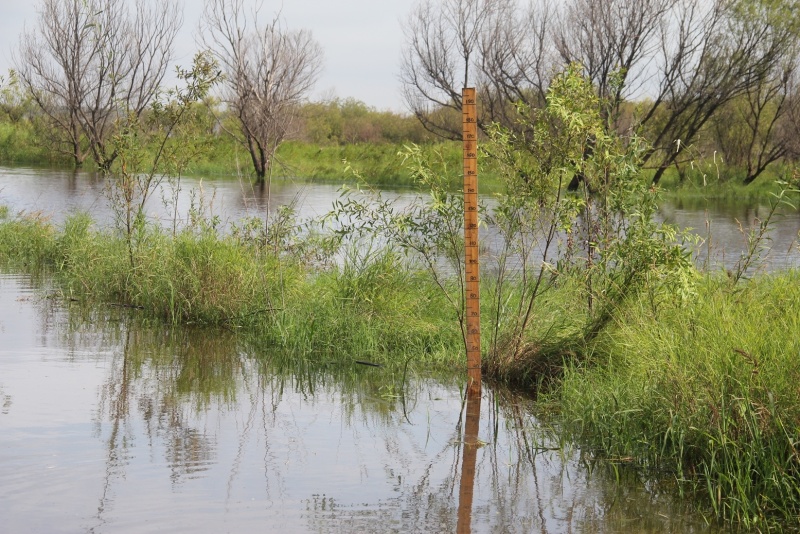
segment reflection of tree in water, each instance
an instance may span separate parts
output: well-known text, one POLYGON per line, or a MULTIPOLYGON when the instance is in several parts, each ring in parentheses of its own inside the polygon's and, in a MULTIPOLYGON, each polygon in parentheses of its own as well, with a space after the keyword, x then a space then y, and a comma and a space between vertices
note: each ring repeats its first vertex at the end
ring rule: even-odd
POLYGON ((111 337, 104 340, 104 344, 116 345, 117 349, 109 360, 108 378, 100 391, 100 399, 96 421, 97 432, 107 444, 106 481, 98 510, 99 520, 112 498, 109 493, 114 480, 122 475, 132 456, 131 447, 138 437, 145 435, 150 449, 162 448, 164 461, 169 470, 172 484, 180 484, 184 479, 194 477, 208 469, 215 459, 215 439, 189 424, 192 414, 212 403, 231 404, 235 397, 237 372, 241 367, 235 339, 231 334, 189 329, 150 328, 130 322, 120 330, 105 330, 111 337))
POLYGON ((11 396, 4 393, 2 385, 0 383, 0 402, 2 402, 2 414, 6 415, 9 413, 11 405, 13 404, 13 400, 11 396))
MULTIPOLYGON (((640 490, 643 478, 618 484, 613 469, 587 469, 586 455, 564 444, 535 417, 531 399, 500 388, 483 388, 477 447, 468 450, 466 397, 458 419, 459 376, 418 377, 400 362, 394 367, 374 368, 347 362, 326 360, 322 354, 290 355, 226 332, 150 327, 126 322, 123 328, 106 328, 102 344, 108 356, 97 360, 108 366, 96 417, 97 433, 106 445, 106 481, 99 500, 97 531, 111 515, 116 485, 148 455, 135 450, 144 448, 163 468, 174 488, 193 478, 214 478, 210 471, 218 465, 227 476, 226 504, 234 509, 244 490, 271 513, 270 503, 277 503, 291 526, 317 532, 456 532, 465 483, 472 482, 475 502, 471 507, 471 530, 511 532, 622 531, 634 524, 639 532, 690 529, 671 508, 672 493, 661 495, 655 485, 649 495, 640 490), (202 423, 204 413, 218 414, 234 424, 236 430, 225 434, 202 423), (469 452, 475 454, 475 479, 465 480, 462 470, 469 452), (326 480, 327 494, 314 481, 321 475, 331 480, 343 472, 342 485, 326 480), (385 488, 376 493, 360 489, 359 476, 373 488, 385 488), (340 466, 321 464, 316 458, 342 459, 340 466), (334 434, 316 427, 333 423, 334 434), (309 471, 308 466, 324 469, 321 473, 309 471)), ((243 530, 254 526, 244 519, 243 530)))
POLYGON ((413 478, 403 479, 400 472, 386 467, 387 478, 396 477, 393 497, 375 502, 353 503, 334 495, 312 494, 305 502, 309 530, 315 532, 470 532, 501 532, 507 533, 616 532, 660 533, 665 532, 710 532, 714 530, 689 515, 689 506, 677 506, 674 491, 661 492, 651 479, 637 471, 603 463, 589 470, 586 454, 559 439, 551 427, 543 425, 535 416, 530 398, 501 388, 484 388, 478 448, 469 451, 467 402, 462 407, 462 415, 446 444, 429 456, 413 478), (475 492, 470 521, 459 524, 458 513, 464 513, 464 468, 471 452, 477 453, 473 483, 475 492), (649 485, 647 493, 640 490, 645 484, 649 485))

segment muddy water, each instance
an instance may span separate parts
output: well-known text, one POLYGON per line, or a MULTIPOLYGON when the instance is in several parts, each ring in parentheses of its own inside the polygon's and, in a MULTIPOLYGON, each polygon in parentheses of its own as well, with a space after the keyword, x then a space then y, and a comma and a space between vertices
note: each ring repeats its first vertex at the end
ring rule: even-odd
POLYGON ((434 375, 298 356, 290 357, 225 331, 177 329, 150 324, 115 307, 88 312, 51 297, 45 281, 8 273, 0 275, 0 532, 71 533, 226 532, 711 532, 700 518, 677 505, 671 487, 610 464, 594 465, 580 449, 563 443, 534 416, 532 403, 523 396, 484 386, 478 398, 463 399, 463 375, 434 375))

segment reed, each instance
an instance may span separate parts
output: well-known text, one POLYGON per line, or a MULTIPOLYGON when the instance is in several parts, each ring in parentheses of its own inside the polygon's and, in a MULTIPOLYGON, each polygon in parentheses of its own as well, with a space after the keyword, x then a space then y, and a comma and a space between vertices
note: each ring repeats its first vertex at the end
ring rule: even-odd
POLYGON ((768 529, 794 523, 800 514, 800 404, 796 403, 800 378, 800 308, 800 272, 792 271, 756 277, 733 287, 724 275, 703 277, 695 299, 681 303, 665 295, 637 295, 616 313, 614 324, 601 334, 580 365, 569 366, 556 394, 563 417, 574 434, 608 458, 635 458, 642 467, 668 469, 691 491, 705 496, 705 502, 715 517, 751 528, 768 529))
POLYGON ((31 271, 37 271, 54 258, 54 241, 56 234, 55 230, 46 217, 39 213, 28 213, 12 215, 7 207, 0 206, 0 260, 10 267, 22 268, 31 271))
POLYGON ((97 230, 88 214, 70 216, 60 231, 39 217, 12 217, 0 222, 0 259, 13 261, 23 269, 35 266, 53 271, 66 298, 89 303, 123 306, 172 323, 221 326, 231 330, 257 334, 273 346, 299 354, 315 354, 319 357, 358 357, 380 363, 410 356, 431 364, 452 364, 460 355, 459 334, 439 293, 425 276, 406 267, 401 257, 387 249, 349 250, 337 264, 315 265, 307 249, 294 243, 293 248, 276 250, 243 232, 224 234, 201 221, 174 234, 150 224, 136 236, 132 263, 127 239, 121 232, 97 230))

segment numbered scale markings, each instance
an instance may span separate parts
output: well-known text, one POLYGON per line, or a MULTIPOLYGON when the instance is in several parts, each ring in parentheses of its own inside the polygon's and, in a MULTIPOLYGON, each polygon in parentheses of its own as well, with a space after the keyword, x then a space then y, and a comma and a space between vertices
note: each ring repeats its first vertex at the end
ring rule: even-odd
POLYGON ((478 230, 477 130, 477 117, 475 88, 464 88, 462 94, 463 161, 464 167, 464 224, 465 246, 466 300, 467 366, 471 376, 475 373, 480 376, 481 347, 480 340, 480 294, 478 230))

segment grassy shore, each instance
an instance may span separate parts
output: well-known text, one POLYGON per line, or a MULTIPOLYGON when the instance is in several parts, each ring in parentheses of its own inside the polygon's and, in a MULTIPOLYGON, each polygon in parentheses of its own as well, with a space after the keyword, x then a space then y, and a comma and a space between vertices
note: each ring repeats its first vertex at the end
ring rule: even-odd
MULTIPOLYGON (((299 141, 288 141, 279 146, 272 174, 275 178, 291 177, 317 181, 355 181, 354 171, 358 173, 360 179, 376 186, 413 186, 415 180, 399 154, 404 150, 404 143, 381 142, 377 143, 321 144, 299 141)), ((735 200, 765 198, 778 191, 777 180, 790 181, 798 179, 791 166, 775 164, 751 184, 743 186, 743 172, 739 169, 725 167, 710 161, 699 161, 686 168, 681 175, 673 168, 668 169, 658 184, 667 198, 737 199, 735 200)), ((29 126, 13 126, 0 122, 0 164, 67 168, 71 166, 70 160, 46 148, 37 141, 37 133, 29 126)), ((204 141, 204 149, 185 171, 188 175, 240 178, 253 176, 250 155, 229 137, 215 136, 204 141)), ((458 169, 461 165, 461 144, 453 141, 440 141, 422 145, 423 149, 439 154, 451 168, 458 169)), ((483 192, 492 192, 501 188, 498 172, 488 160, 481 163, 480 187, 483 192)), ((84 166, 92 171, 92 163, 88 160, 84 166)), ((453 190, 460 188, 461 183, 453 182, 453 190)))
POLYGON ((740 169, 715 165, 711 162, 701 162, 684 171, 682 176, 673 168, 668 169, 659 182, 659 186, 668 199, 701 199, 732 200, 738 202, 767 198, 781 190, 780 182, 797 184, 798 177, 796 168, 790 165, 776 164, 767 168, 762 175, 750 184, 744 185, 744 172, 740 169))
MULTIPOLYGON (((354 180, 354 170, 364 181, 377 186, 414 186, 415 180, 400 155, 404 150, 403 143, 369 143, 334 145, 321 145, 299 141, 289 141, 279 147, 272 177, 300 177, 314 181, 331 181, 354 180)), ((744 175, 740 169, 723 167, 701 162, 685 171, 682 176, 673 168, 668 169, 659 182, 659 187, 667 199, 729 199, 739 201, 767 198, 781 190, 778 181, 790 182, 798 180, 793 167, 777 164, 769 168, 751 184, 743 184, 744 175)), ((223 177, 248 176, 252 174, 248 153, 228 140, 220 139, 211 145, 208 153, 190 166, 187 173, 200 176, 211 175, 223 177)), ((457 169, 462 165, 462 145, 450 140, 422 145, 423 150, 437 154, 450 168, 457 169)), ((480 190, 487 193, 501 189, 502 178, 491 160, 481 161, 480 190)), ((455 191, 463 185, 455 180, 451 185, 455 191)), ((643 173, 643 179, 649 180, 653 171, 643 173)))
POLYGON ((386 364, 399 354, 412 355, 428 364, 451 363, 462 348, 458 328, 449 315, 441 313, 447 306, 431 281, 416 273, 400 267, 400 257, 388 251, 348 255, 343 264, 335 267, 316 262, 317 251, 302 252, 300 243, 289 253, 275 253, 271 247, 248 236, 243 228, 224 236, 208 226, 183 230, 174 236, 153 226, 137 236, 133 255, 123 234, 96 231, 87 215, 72 216, 61 230, 36 217, 11 217, 5 209, 0 222, 0 260, 13 268, 54 273, 66 298, 93 304, 112 304, 135 308, 169 322, 220 326, 236 331, 249 331, 277 346, 296 351, 338 357, 360 355, 386 364))
POLYGON ((800 272, 790 271, 756 277, 734 287, 725 276, 704 276, 697 286, 697 295, 686 307, 653 300, 649 294, 638 295, 618 311, 614 321, 588 349, 582 362, 569 361, 558 390, 553 393, 566 426, 601 456, 655 470, 666 469, 694 493, 703 497, 716 517, 749 528, 765 530, 795 524, 800 514, 800 349, 800 272))
MULTIPOLYGON (((800 304, 800 273, 793 271, 764 275, 734 285, 724 274, 698 274, 695 295, 685 301, 663 292, 633 292, 597 336, 583 343, 567 329, 548 349, 548 355, 560 354, 561 372, 539 399, 555 408, 554 416, 568 433, 599 456, 661 476, 668 472, 712 517, 749 528, 782 530, 800 517, 800 304)), ((15 216, 6 209, 0 210, 0 261, 19 270, 51 272, 59 282, 64 297, 94 304, 126 305, 169 322, 215 325, 256 336, 263 343, 317 359, 359 359, 396 367, 410 360, 429 367, 461 367, 463 346, 451 309, 428 276, 406 267, 399 256, 386 251, 352 252, 334 265, 300 247, 280 252, 238 230, 226 235, 202 224, 174 235, 152 227, 138 236, 133 257, 123 235, 95 230, 88 215, 73 216, 61 230, 41 219, 15 216)), ((575 284, 559 284, 542 304, 548 308, 551 324, 575 324, 575 284)), ((500 378, 529 370, 526 389, 534 388, 540 353, 528 351, 528 360, 507 361, 497 354, 487 356, 487 369, 500 378)))
MULTIPOLYGON (((415 185, 415 178, 403 162, 404 143, 319 144, 297 141, 290 141, 282 144, 278 150, 271 176, 275 178, 301 178, 305 180, 324 182, 363 181, 375 186, 390 187, 405 187, 415 185)), ((211 175, 221 177, 252 177, 251 163, 247 152, 227 141, 219 141, 213 145, 205 156, 192 163, 187 172, 192 175, 203 176, 211 175)), ((459 143, 444 141, 423 145, 424 150, 437 153, 453 168, 460 168, 462 161, 461 147, 459 143)), ((481 176, 488 191, 497 180, 490 170, 481 176)), ((453 190, 458 189, 463 184, 452 182, 453 190)))

